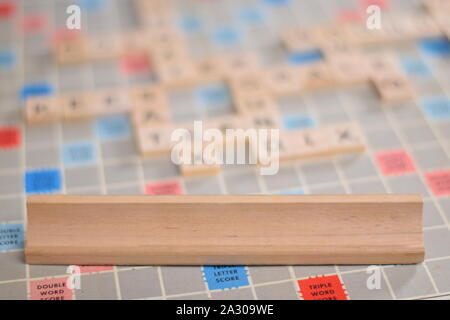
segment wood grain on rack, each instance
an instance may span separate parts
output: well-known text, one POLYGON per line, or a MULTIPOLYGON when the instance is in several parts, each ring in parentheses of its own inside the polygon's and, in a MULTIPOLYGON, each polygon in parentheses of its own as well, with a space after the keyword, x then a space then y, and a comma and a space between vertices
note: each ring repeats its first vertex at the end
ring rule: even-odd
POLYGON ((422 228, 422 198, 418 195, 276 195, 141 196, 117 196, 35 195, 29 197, 27 202, 28 218, 27 241, 25 251, 27 264, 121 265, 288 265, 311 264, 405 264, 422 262, 424 258, 424 250, 422 228))

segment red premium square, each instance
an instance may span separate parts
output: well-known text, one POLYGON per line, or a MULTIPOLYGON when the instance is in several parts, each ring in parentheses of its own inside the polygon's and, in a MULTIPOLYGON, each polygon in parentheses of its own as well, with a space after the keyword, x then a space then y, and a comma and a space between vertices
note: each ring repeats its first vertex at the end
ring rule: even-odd
POLYGON ((120 62, 120 68, 123 73, 130 76, 148 73, 151 69, 151 63, 148 55, 140 53, 131 53, 121 57, 120 62))
POLYGON ((113 270, 113 266, 79 266, 80 270, 80 273, 84 274, 87 273, 95 273, 100 272, 109 271, 113 270))
POLYGON ((14 3, 10 1, 2 1, 0 0, 0 20, 3 19, 5 19, 11 17, 14 13, 16 9, 16 7, 14 3))
POLYGON ((61 278, 53 278, 38 280, 30 280, 30 300, 73 300, 73 290, 67 287, 67 283, 68 277, 61 278))
POLYGON ((12 127, 0 127, 0 149, 4 149, 15 148, 19 146, 20 144, 20 130, 16 128, 12 127))
POLYGON ((390 151, 385 151, 375 154, 375 159, 378 166, 383 175, 396 175, 414 172, 416 170, 412 159, 409 155, 405 150, 388 150, 390 151))
POLYGON ((149 184, 148 183, 145 187, 145 194, 152 195, 179 195, 183 193, 181 185, 179 181, 178 180, 174 180, 172 181, 162 181, 149 184))
POLYGON ((432 191, 435 196, 448 195, 450 195, 450 170, 441 170, 437 171, 429 172, 425 173, 425 178, 427 182, 428 185, 432 191))
POLYGON ((318 276, 318 277, 301 280, 298 281, 300 292, 304 300, 348 300, 348 297, 338 276, 336 275, 332 275, 330 276, 318 276))

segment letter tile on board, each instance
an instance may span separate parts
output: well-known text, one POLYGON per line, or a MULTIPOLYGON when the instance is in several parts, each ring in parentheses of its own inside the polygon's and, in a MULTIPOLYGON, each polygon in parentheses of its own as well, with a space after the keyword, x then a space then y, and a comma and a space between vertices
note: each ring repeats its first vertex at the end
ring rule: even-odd
POLYGON ((397 17, 394 21, 397 28, 401 28, 406 35, 405 38, 408 39, 417 39, 422 38, 439 36, 441 33, 438 25, 433 18, 427 15, 421 14, 405 14, 397 17))
POLYGON ((206 121, 205 126, 206 129, 215 129, 219 130, 224 138, 224 144, 229 142, 234 143, 246 142, 244 140, 240 140, 236 137, 235 133, 244 131, 250 128, 249 119, 246 117, 241 117, 233 114, 231 115, 223 116, 206 121), (228 130, 228 135, 226 134, 228 130))
POLYGON ((280 134, 280 139, 278 148, 279 156, 279 160, 282 162, 286 162, 299 159, 298 158, 298 148, 295 147, 299 144, 296 141, 298 138, 294 136, 283 131, 281 131, 280 134))
POLYGON ((354 23, 347 27, 347 34, 349 43, 350 43, 356 46, 362 46, 376 44, 381 43, 386 40, 386 34, 383 30, 375 29, 368 29, 366 24, 354 23))
POLYGON ((369 69, 371 79, 381 78, 395 74, 403 74, 403 72, 398 64, 396 59, 393 55, 383 54, 379 54, 371 56, 366 56, 365 58, 367 62, 369 69))
POLYGON ((185 59, 181 60, 173 60, 172 62, 168 63, 159 64, 157 68, 157 74, 160 81, 162 85, 169 87, 188 87, 198 82, 198 75, 194 64, 191 60, 185 59))
POLYGON ((234 97, 234 107, 238 113, 243 114, 258 114, 272 111, 277 108, 275 100, 271 96, 266 93, 256 92, 258 93, 240 93, 234 97))
POLYGON ((282 40, 283 44, 288 50, 292 52, 299 51, 309 51, 317 48, 318 44, 314 36, 310 30, 302 28, 295 28, 284 31, 282 35, 282 40))
MULTIPOLYGON (((205 153, 205 150, 203 150, 203 154, 197 153, 199 154, 193 154, 192 162, 189 164, 180 164, 180 170, 182 177, 190 177, 210 175, 218 174, 220 171, 220 166, 212 156, 205 153)), ((220 149, 224 147, 219 145, 220 149)))
POLYGON ((406 77, 402 75, 392 75, 390 76, 380 77, 372 80, 381 98, 382 102, 387 104, 396 103, 415 100, 416 96, 416 91, 414 86, 412 82, 406 77))
POLYGON ((196 71, 198 75, 199 81, 201 83, 212 82, 224 79, 224 73, 221 65, 217 58, 212 57, 195 63, 196 67, 196 71))
POLYGON ((336 56, 331 55, 327 57, 327 63, 331 73, 337 84, 341 84, 345 85, 363 83, 369 80, 370 70, 365 60, 362 55, 354 53, 355 54, 340 55, 342 54, 334 55, 336 56))
POLYGON ((359 49, 353 45, 348 43, 349 42, 333 41, 335 42, 331 41, 323 44, 321 44, 320 49, 325 58, 338 55, 342 56, 360 53, 359 49))
POLYGON ((248 72, 250 73, 245 73, 230 77, 228 82, 233 95, 238 96, 243 93, 247 94, 248 93, 263 93, 266 91, 266 87, 263 78, 262 74, 260 73, 248 72))
POLYGON ((59 97, 58 101, 62 109, 63 116, 64 120, 73 120, 89 118, 94 116, 97 114, 96 105, 92 103, 93 101, 91 93, 85 92, 84 93, 70 94, 64 94, 59 97))
POLYGON ((330 148, 330 153, 338 154, 339 153, 362 152, 365 150, 366 145, 364 136, 361 129, 359 125, 355 123, 345 123, 329 126, 324 129, 328 135, 328 144, 330 148))
POLYGON ((170 153, 172 145, 171 139, 172 127, 170 126, 153 126, 149 127, 137 127, 136 130, 137 144, 140 154, 144 156, 152 156, 170 153))
POLYGON ((26 102, 25 118, 28 123, 36 123, 51 122, 60 120, 62 114, 61 109, 57 102, 56 97, 52 96, 37 96, 35 97, 29 97, 26 102))
POLYGON ((122 52, 120 53, 131 52, 141 52, 147 50, 148 50, 149 44, 149 43, 150 42, 146 41, 146 36, 144 33, 137 31, 128 31, 130 32, 123 33, 117 36, 121 49, 122 47, 122 52))
POLYGON ((162 87, 158 86, 154 86, 150 85, 151 86, 145 86, 135 87, 130 89, 130 96, 131 104, 133 108, 145 108, 149 107, 156 108, 168 108, 168 102, 167 95, 165 91, 162 87))
POLYGON ((342 45, 348 45, 347 25, 343 24, 335 24, 331 25, 327 25, 315 27, 310 30, 313 38, 320 48, 327 47, 331 43, 335 44, 339 43, 342 45))
POLYGON ((301 88, 300 84, 301 82, 299 69, 295 67, 283 65, 266 69, 264 75, 265 80, 267 89, 274 95, 283 95, 296 94, 300 92, 301 88))
POLYGON ((62 64, 66 64, 79 63, 85 61, 88 57, 87 47, 85 39, 78 36, 77 37, 68 39, 64 39, 58 40, 55 44, 54 50, 56 59, 58 63, 62 64))
POLYGON ((174 18, 172 14, 168 13, 169 14, 155 14, 146 16, 143 20, 144 20, 144 25, 147 31, 153 32, 157 32, 172 29, 174 29, 174 18))
POLYGON ((152 47, 151 54, 153 59, 157 65, 165 64, 169 64, 173 63, 177 61, 184 61, 189 60, 188 54, 187 52, 186 45, 180 41, 171 42, 171 40, 168 40, 169 42, 157 45, 156 44, 152 47))
POLYGON ((109 90, 103 90, 93 93, 93 104, 96 109, 98 114, 107 114, 120 113, 127 112, 131 110, 131 102, 128 95, 126 90, 109 90))
POLYGON ((362 152, 365 148, 365 139, 359 126, 354 123, 345 123, 335 125, 312 128, 286 132, 284 135, 292 150, 289 155, 291 159, 309 159, 333 156, 334 155, 345 153, 362 152))
POLYGON ((290 143, 293 149, 292 154, 292 159, 307 159, 323 157, 328 155, 329 153, 328 137, 326 132, 320 127, 316 128, 304 129, 286 132, 285 135, 290 143))
POLYGON ((301 86, 303 90, 310 90, 328 88, 336 84, 336 82, 328 66, 324 63, 314 63, 316 64, 309 65, 301 68, 299 71, 300 72, 301 86))
POLYGON ((246 74, 258 71, 261 67, 260 63, 259 58, 256 54, 249 52, 243 52, 241 53, 229 55, 222 57, 218 60, 225 75, 230 76, 238 76, 241 74, 246 74))
POLYGON ((258 129, 273 128, 279 128, 281 127, 281 123, 279 117, 279 115, 276 109, 272 109, 261 113, 258 113, 248 114, 248 119, 250 128, 258 129))
POLYGON ((168 123, 171 121, 171 117, 170 112, 168 108, 160 107, 140 107, 132 109, 132 120, 134 125, 138 127, 145 127, 155 125, 159 125, 163 123, 168 123))
POLYGON ((432 13, 440 11, 444 11, 449 12, 450 10, 450 3, 446 0, 423 0, 422 2, 424 6, 427 10, 428 12, 432 13))
POLYGON ((87 54, 91 60, 96 60, 109 59, 113 59, 119 56, 123 51, 123 47, 120 40, 117 36, 108 36, 104 36, 90 37, 86 39, 87 54))
POLYGON ((151 31, 147 32, 146 38, 148 38, 150 43, 153 50, 157 50, 161 48, 173 46, 177 47, 182 50, 188 48, 184 42, 183 38, 177 33, 172 30, 168 29, 169 30, 165 30, 151 31))
POLYGON ((244 118, 233 114, 234 115, 229 115, 225 116, 217 117, 210 120, 206 121, 205 126, 205 128, 214 128, 219 130, 224 134, 225 134, 227 129, 246 129, 248 128, 248 124, 249 123, 245 122, 244 118))

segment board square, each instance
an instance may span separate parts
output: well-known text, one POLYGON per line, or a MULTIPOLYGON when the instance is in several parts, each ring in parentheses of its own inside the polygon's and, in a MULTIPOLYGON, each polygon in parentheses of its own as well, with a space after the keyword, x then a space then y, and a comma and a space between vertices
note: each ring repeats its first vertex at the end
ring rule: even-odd
POLYGON ((438 96, 423 100, 421 104, 427 116, 432 120, 437 121, 441 121, 450 120, 450 98, 443 96, 438 96))
POLYGON ((30 280, 30 300, 73 300, 73 290, 68 288, 67 285, 68 277, 61 278, 50 278, 39 280, 30 280))
POLYGON ((96 154, 95 147, 92 143, 88 142, 78 142, 72 143, 63 146, 62 154, 63 162, 65 166, 73 166, 86 165, 95 163, 96 159, 96 154))
POLYGON ((224 289, 236 288, 249 285, 248 278, 248 272, 244 266, 203 266, 203 272, 205 280, 208 285, 209 290, 224 289))
POLYGON ((34 83, 31 83, 25 84, 22 88, 20 92, 20 97, 24 102, 28 97, 35 96, 43 96, 50 95, 54 93, 54 89, 52 85, 50 83, 44 82, 38 82, 34 83))
POLYGON ((383 175, 396 175, 410 173, 415 172, 415 166, 412 159, 408 153, 404 150, 398 149, 400 150, 392 150, 379 152, 375 154, 375 160, 380 170, 383 175))
POLYGON ((0 50, 0 70, 9 70, 13 68, 16 62, 16 56, 15 52, 11 49, 3 49, 5 50, 0 50))
POLYGON ((25 175, 25 188, 27 194, 40 193, 49 193, 59 191, 61 190, 61 175, 60 170, 56 169, 46 169, 44 170, 39 170, 27 171, 25 175))
POLYGON ((298 280, 298 284, 300 289, 300 292, 304 300, 348 300, 348 297, 338 276, 336 275, 332 275, 328 276, 320 276, 313 278, 306 279, 302 280, 298 280))
POLYGON ((16 11, 16 5, 11 1, 1 1, 0 4, 0 20, 5 19, 7 19, 13 16, 16 11))
POLYGON ((450 195, 450 170, 437 170, 439 171, 435 171, 427 172, 425 174, 425 178, 427 183, 429 187, 432 191, 435 196, 450 195))
POLYGON ((97 119, 96 123, 96 127, 97 135, 100 139, 105 140, 115 139, 129 136, 131 131, 129 121, 127 116, 122 114, 115 115, 100 117, 102 118, 97 119))
POLYGON ((121 57, 119 62, 120 64, 120 69, 123 74, 130 76, 145 74, 151 71, 151 62, 148 55, 143 53, 130 53, 121 57))
POLYGON ((21 133, 19 129, 14 127, 0 127, 0 150, 3 149, 18 148, 21 142, 21 133))
POLYGON ((24 233, 23 224, 0 224, 0 252, 5 251, 13 250, 22 249, 24 245, 24 233))
POLYGON ((182 186, 178 180, 174 180, 170 181, 161 181, 148 184, 145 187, 145 194, 152 195, 178 195, 183 194, 182 186))

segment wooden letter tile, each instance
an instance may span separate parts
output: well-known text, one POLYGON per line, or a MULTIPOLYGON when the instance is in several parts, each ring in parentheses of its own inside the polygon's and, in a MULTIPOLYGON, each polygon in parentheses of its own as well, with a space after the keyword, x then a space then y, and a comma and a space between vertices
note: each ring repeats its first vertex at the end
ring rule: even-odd
POLYGON ((413 101, 416 97, 416 91, 413 84, 407 77, 400 75, 394 75, 390 76, 380 77, 373 80, 373 82, 381 98, 382 102, 388 104, 392 104, 399 103, 407 101, 413 101))
POLYGON ((328 88, 335 85, 336 82, 328 66, 324 63, 317 63, 300 68, 299 73, 300 71, 301 86, 303 90, 310 90, 328 88))
POLYGON ((370 70, 366 61, 362 55, 354 53, 356 54, 352 54, 344 55, 338 54, 334 56, 329 56, 327 59, 328 66, 337 84, 348 85, 354 84, 363 83, 369 80, 370 70))
POLYGON ((168 101, 167 96, 165 91, 162 87, 158 86, 142 86, 138 87, 130 88, 130 96, 131 104, 133 108, 160 108, 164 109, 168 108, 168 101))
POLYGON ((170 126, 152 126, 148 127, 136 127, 136 133, 137 143, 138 149, 141 155, 146 156, 152 156, 166 154, 170 153, 172 145, 171 139, 172 127, 170 126))
POLYGON ((58 63, 63 64, 74 64, 84 62, 88 58, 88 54, 87 49, 86 40, 78 36, 73 38, 59 40, 55 45, 55 56, 58 63))
POLYGON ((265 71, 265 77, 267 89, 274 95, 283 95, 298 94, 301 90, 301 85, 300 73, 298 68, 284 65, 270 68, 265 71))
POLYGON ((57 102, 56 97, 50 96, 43 97, 31 97, 27 99, 26 104, 25 118, 28 123, 39 123, 52 122, 57 121, 61 119, 61 110, 57 102))
POLYGON ((131 102, 129 98, 128 94, 126 90, 101 90, 101 91, 93 93, 93 103, 96 110, 98 114, 107 114, 120 113, 127 112, 131 110, 131 102))
POLYGON ((64 120, 68 121, 89 118, 95 116, 97 112, 95 104, 93 103, 92 94, 88 93, 79 93, 75 94, 64 94, 59 97, 58 101, 61 106, 64 120))

